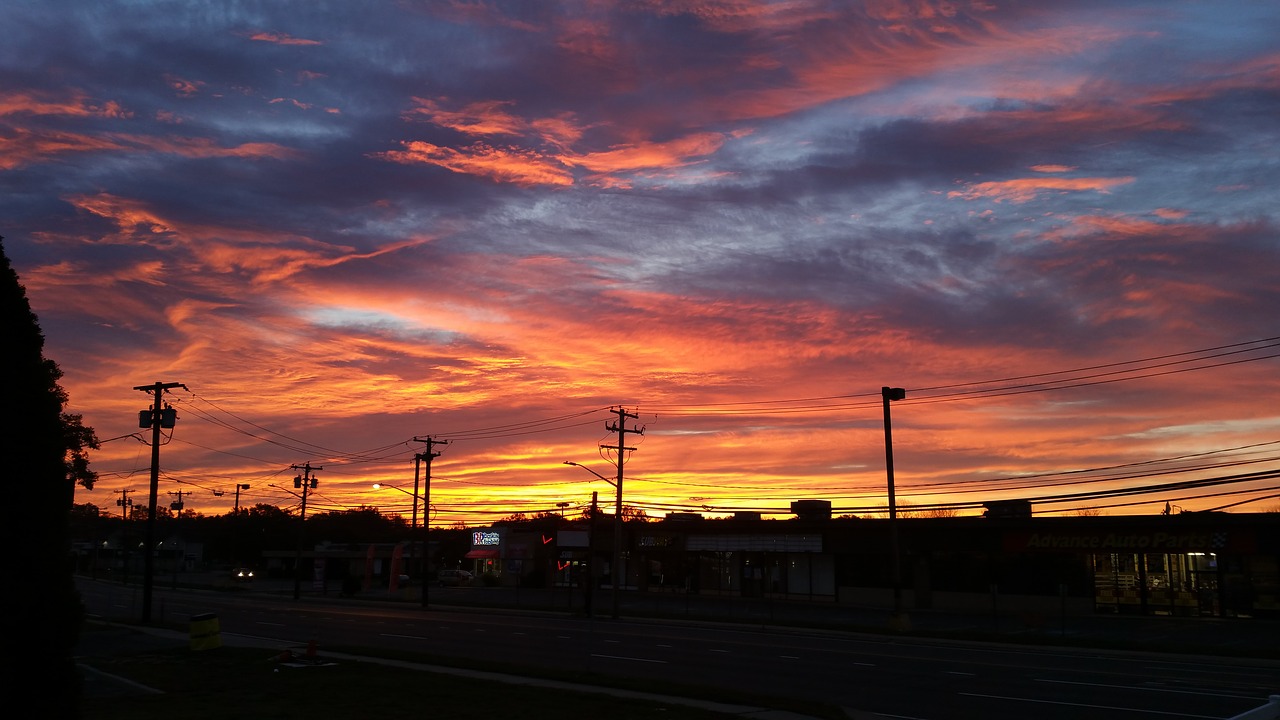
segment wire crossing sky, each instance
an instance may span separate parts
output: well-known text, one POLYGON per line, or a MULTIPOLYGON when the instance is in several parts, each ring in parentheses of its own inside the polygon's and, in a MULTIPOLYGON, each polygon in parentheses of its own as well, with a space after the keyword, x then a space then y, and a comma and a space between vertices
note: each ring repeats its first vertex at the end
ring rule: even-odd
POLYGON ((161 447, 161 493, 189 490, 187 509, 217 515, 239 501, 293 506, 291 465, 323 466, 309 509, 371 507, 408 516, 418 437, 448 441, 432 464, 431 524, 484 523, 509 514, 584 507, 609 485, 565 460, 611 477, 609 410, 625 407, 645 433, 628 436, 626 502, 649 513, 758 511, 785 518, 791 499, 824 499, 848 513, 874 514, 886 503, 881 387, 907 390, 892 406, 896 493, 916 508, 977 514, 983 500, 1031 498, 1042 513, 1278 509, 1280 341, 1276 187, 1280 185, 1280 5, 1252 0, 1060 2, 877 0, 544 2, 192 3, 51 0, 0 6, 8 37, 0 53, 0 230, 76 411, 107 441, 92 457, 101 482, 76 498, 104 509, 145 486, 150 449, 134 437, 145 384, 183 383, 165 398, 180 417, 161 447))

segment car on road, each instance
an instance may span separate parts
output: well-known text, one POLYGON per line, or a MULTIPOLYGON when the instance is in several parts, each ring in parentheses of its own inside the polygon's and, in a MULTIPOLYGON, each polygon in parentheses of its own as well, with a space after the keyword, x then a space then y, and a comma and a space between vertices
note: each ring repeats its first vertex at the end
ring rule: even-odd
POLYGON ((474 575, 468 571, 459 569, 445 569, 440 571, 438 578, 439 583, 443 586, 458 586, 469 585, 474 579, 474 575))
POLYGON ((231 572, 231 579, 235 582, 249 582, 253 581, 255 574, 251 568, 243 567, 236 567, 231 572))

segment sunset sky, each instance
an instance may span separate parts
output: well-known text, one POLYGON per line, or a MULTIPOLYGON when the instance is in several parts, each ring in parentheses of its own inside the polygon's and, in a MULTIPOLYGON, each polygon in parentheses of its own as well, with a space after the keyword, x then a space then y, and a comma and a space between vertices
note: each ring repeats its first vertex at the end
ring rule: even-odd
POLYGON ((484 524, 515 512, 580 512, 595 491, 612 508, 614 488, 582 467, 612 478, 615 407, 629 412, 623 501, 653 516, 694 511, 713 518, 748 510, 786 519, 793 499, 828 499, 837 514, 877 515, 887 504, 882 386, 907 389, 891 407, 897 499, 916 509, 946 504, 969 516, 990 499, 1030 498, 1037 513, 1148 514, 1222 508, 1242 513, 1280 510, 1280 4, 1249 0, 700 1, 172 2, 47 0, 0 5, 0 230, 76 411, 105 443, 91 455, 100 482, 75 498, 118 514, 117 499, 146 505, 151 453, 137 419, 152 397, 134 386, 182 383, 165 397, 180 419, 163 441, 158 501, 209 515, 256 502, 295 510, 294 466, 322 467, 308 513, 370 506, 409 517, 418 437, 440 441, 431 469, 431 525, 484 524))

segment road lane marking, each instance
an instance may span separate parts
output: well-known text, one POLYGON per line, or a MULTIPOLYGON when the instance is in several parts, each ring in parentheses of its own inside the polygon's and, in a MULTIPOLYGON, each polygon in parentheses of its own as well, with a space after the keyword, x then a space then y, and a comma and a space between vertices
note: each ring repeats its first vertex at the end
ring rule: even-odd
POLYGON ((964 676, 976 676, 976 673, 969 672, 953 671, 947 671, 946 674, 950 674, 964 676))
POLYGON ((609 655, 597 654, 592 653, 591 657, 620 660, 661 664, 670 664, 664 660, 660 660, 641 658, 609 655))
POLYGON ((1193 690, 1181 690, 1164 687, 1156 687, 1132 685, 1122 685, 1095 683, 1090 683, 1052 679, 1035 678, 1036 682, 1073 685, 1081 685, 1091 687, 1097 687, 1167 693, 1199 695, 1213 697, 1223 697, 1237 699, 1245 699, 1252 698, 1252 695, 1227 694, 1193 690))
POLYGON ((1064 706, 1111 710, 1128 712, 1194 718, 1200 718, 1206 720, 1222 720, 1217 716, 1208 716, 1147 709, 1065 702, 1039 699, 971 693, 959 693, 959 695, 966 696, 1045 704, 1064 706))

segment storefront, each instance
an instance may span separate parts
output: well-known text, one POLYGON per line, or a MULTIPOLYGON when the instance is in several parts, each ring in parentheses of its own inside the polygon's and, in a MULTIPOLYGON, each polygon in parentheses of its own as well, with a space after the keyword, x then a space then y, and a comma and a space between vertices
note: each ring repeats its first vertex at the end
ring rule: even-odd
POLYGON ((477 577, 502 577, 505 568, 504 559, 504 529, 479 529, 471 532, 471 546, 463 558, 471 563, 469 567, 463 568, 469 570, 477 577))
POLYGON ((1248 523, 1246 515, 1192 514, 1188 516, 1114 518, 1059 527, 1043 532, 1010 534, 1005 547, 1012 551, 1084 553, 1092 570, 1095 608, 1098 612, 1133 614, 1230 617, 1275 616, 1280 610, 1277 601, 1277 548, 1259 546, 1260 526, 1248 523))

